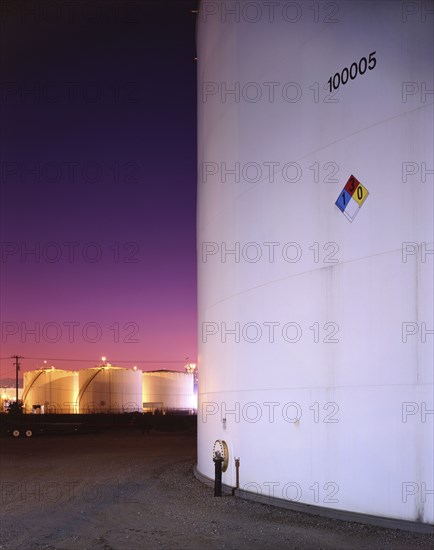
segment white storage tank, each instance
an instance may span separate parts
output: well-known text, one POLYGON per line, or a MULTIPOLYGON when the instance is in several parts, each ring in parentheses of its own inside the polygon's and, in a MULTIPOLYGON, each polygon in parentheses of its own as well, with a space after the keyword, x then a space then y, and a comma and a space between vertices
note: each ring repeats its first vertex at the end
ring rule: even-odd
POLYGON ((258 2, 201 2, 198 18, 198 294, 199 338, 198 473, 210 478, 214 476, 213 447, 217 439, 226 441, 230 460, 222 482, 235 486, 235 457, 240 458, 240 488, 247 492, 324 509, 370 515, 428 525, 434 523, 433 434, 433 64, 432 2, 258 2))
POLYGON ((33 371, 24 372, 23 379, 23 393, 22 398, 24 405, 24 411, 27 413, 59 413, 69 414, 77 412, 75 406, 78 390, 78 376, 77 372, 53 368, 40 369, 33 371))
POLYGON ((79 390, 77 398, 77 408, 79 412, 84 414, 91 413, 116 413, 141 411, 142 387, 142 371, 135 368, 131 369, 124 368, 108 365, 86 369, 79 371, 79 390))
POLYGON ((177 410, 192 411, 195 407, 194 384, 194 377, 193 373, 183 372, 168 370, 155 370, 157 371, 143 372, 143 387, 142 394, 144 410, 150 410, 163 409, 164 411, 171 410, 177 410))

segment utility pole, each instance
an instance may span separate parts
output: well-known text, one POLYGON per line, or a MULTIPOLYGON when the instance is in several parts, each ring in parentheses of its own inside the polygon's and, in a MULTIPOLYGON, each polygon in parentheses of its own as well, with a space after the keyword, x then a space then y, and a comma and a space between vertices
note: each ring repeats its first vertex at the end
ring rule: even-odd
POLYGON ((23 358, 23 356, 15 355, 10 357, 14 359, 15 359, 16 377, 16 403, 18 407, 18 374, 20 367, 20 365, 18 361, 21 358, 23 358))

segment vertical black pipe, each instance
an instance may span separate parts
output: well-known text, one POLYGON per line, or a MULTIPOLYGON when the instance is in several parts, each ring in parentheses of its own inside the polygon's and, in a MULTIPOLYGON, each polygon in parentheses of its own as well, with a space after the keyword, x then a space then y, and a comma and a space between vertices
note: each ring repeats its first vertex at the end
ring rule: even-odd
POLYGON ((214 495, 215 497, 219 497, 222 496, 222 468, 223 458, 216 453, 216 455, 214 459, 213 460, 215 464, 215 474, 214 495))

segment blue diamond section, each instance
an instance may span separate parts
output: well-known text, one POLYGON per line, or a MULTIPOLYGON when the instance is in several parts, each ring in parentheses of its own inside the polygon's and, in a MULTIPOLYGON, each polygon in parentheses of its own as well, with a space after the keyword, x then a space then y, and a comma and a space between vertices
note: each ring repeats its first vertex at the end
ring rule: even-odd
POLYGON ((345 190, 343 189, 335 203, 338 208, 339 208, 343 213, 347 206, 350 202, 352 198, 350 194, 345 190))

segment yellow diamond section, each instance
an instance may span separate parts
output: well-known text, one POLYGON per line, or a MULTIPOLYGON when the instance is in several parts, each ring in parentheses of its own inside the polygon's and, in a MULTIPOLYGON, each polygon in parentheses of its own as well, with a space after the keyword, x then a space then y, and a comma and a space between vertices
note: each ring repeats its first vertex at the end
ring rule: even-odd
POLYGON ((360 185, 360 182, 355 191, 352 195, 352 198, 357 201, 357 203, 361 206, 366 199, 369 193, 367 189, 361 184, 360 185))

